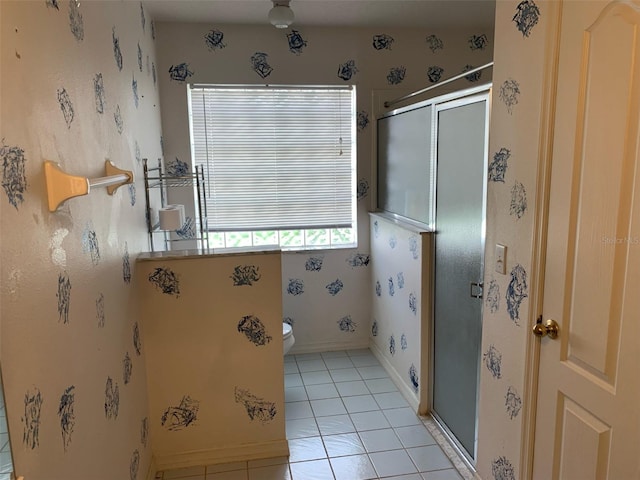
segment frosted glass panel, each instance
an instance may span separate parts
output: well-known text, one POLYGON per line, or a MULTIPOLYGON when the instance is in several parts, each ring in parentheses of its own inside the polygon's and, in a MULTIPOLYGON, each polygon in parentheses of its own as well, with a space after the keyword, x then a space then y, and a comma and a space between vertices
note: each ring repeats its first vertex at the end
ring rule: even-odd
POLYGON ((430 105, 378 119, 378 209, 430 225, 434 224, 431 212, 431 140, 432 106, 430 105))
MULTIPOLYGON (((478 370, 481 340, 481 320, 482 298, 472 298, 472 283, 481 282, 484 242, 484 184, 486 157, 486 136, 485 129, 487 104, 486 100, 442 110, 438 114, 437 180, 436 195, 434 357, 433 409, 473 459, 475 452, 478 370)), ((475 288, 473 294, 480 293, 475 288)))

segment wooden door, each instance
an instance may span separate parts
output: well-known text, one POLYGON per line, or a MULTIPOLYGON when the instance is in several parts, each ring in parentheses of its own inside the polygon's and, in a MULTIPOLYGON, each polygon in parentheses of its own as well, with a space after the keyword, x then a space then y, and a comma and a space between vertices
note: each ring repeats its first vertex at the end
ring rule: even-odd
POLYGON ((628 480, 640 478, 640 159, 639 151, 640 89, 640 2, 589 1, 565 1, 561 7, 559 55, 552 156, 542 320, 553 319, 560 325, 558 339, 541 338, 533 468, 533 479, 592 480, 628 480))

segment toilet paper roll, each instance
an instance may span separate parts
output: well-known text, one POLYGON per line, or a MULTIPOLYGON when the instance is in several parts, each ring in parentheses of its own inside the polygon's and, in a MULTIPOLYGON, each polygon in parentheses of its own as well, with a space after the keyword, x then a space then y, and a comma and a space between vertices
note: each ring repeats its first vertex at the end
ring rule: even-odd
POLYGON ((185 223, 186 219, 185 212, 185 206, 182 204, 171 204, 166 206, 170 208, 175 208, 180 210, 181 220, 181 226, 185 223))
POLYGON ((178 208, 171 206, 167 206, 159 210, 159 222, 161 230, 176 230, 181 228, 184 222, 182 211, 178 208))

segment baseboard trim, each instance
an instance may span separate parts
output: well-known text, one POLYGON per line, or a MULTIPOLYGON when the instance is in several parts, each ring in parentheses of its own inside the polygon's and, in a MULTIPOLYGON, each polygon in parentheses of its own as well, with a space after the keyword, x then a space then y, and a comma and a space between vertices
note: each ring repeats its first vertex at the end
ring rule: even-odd
POLYGON ((419 413, 420 404, 419 400, 409 386, 403 381, 401 376, 393 366, 387 359, 379 348, 374 342, 369 347, 373 354, 379 361, 401 393, 416 413, 419 413))
POLYGON ((291 354, 299 354, 323 352, 360 349, 369 348, 369 339, 365 339, 357 342, 334 342, 336 341, 329 342, 309 343, 301 345, 296 343, 288 353, 291 354))
POLYGON ((155 455, 155 462, 157 470, 163 470, 224 463, 228 463, 277 457, 289 456, 289 449, 287 439, 270 442, 223 447, 204 450, 162 455, 155 455))

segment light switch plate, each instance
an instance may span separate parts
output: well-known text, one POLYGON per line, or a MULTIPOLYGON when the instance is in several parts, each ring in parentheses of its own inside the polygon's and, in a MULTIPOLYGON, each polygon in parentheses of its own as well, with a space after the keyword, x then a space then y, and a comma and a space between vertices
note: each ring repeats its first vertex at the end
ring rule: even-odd
POLYGON ((495 246, 495 272, 502 274, 506 274, 506 256, 507 248, 505 245, 497 244, 495 246))

